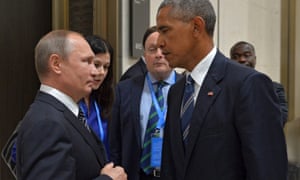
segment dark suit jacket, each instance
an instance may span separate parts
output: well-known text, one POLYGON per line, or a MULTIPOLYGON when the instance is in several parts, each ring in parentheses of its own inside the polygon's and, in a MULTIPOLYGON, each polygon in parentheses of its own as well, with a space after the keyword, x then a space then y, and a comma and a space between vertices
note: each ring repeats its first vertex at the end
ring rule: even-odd
POLYGON ((285 97, 285 93, 284 88, 281 84, 273 81, 273 85, 274 89, 275 92, 278 97, 280 106, 282 121, 282 125, 284 126, 288 118, 288 105, 287 101, 285 97))
POLYGON ((93 134, 88 131, 72 112, 59 101, 51 95, 41 92, 39 92, 36 97, 25 116, 19 130, 17 141, 17 175, 18 179, 41 179, 45 180, 49 179, 64 180, 69 180, 112 179, 107 176, 99 176, 101 168, 105 165, 106 161, 105 151, 103 145, 93 134))
MULTIPOLYGON (((145 75, 142 75, 129 79, 119 82, 115 89, 116 96, 113 108, 112 116, 113 116, 112 120, 110 124, 109 132, 110 152, 110 156, 112 161, 117 164, 123 166, 128 176, 128 180, 139 180, 140 166, 140 159, 142 150, 141 139, 140 116, 140 107, 141 97, 144 85, 145 75)), ((176 80, 180 79, 181 76, 177 74, 176 76, 176 80)))
POLYGON ((120 81, 130 78, 142 75, 145 75, 147 71, 146 65, 142 58, 142 56, 138 61, 138 62, 133 65, 121 76, 120 81))
POLYGON ((168 108, 164 138, 162 161, 162 179, 165 180, 279 180, 285 180, 287 176, 287 157, 285 139, 280 120, 280 111, 273 88, 271 80, 266 76, 252 69, 240 65, 228 59, 218 51, 200 89, 192 116, 190 127, 189 142, 184 152, 180 123, 180 109, 185 81, 184 78, 172 86, 169 92, 168 103, 168 108))

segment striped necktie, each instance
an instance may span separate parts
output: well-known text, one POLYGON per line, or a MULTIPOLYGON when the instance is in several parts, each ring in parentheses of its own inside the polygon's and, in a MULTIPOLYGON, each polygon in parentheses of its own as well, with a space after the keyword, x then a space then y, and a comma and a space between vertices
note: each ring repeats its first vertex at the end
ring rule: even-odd
POLYGON ((190 122, 192 115, 194 107, 194 81, 190 75, 189 74, 186 80, 183 98, 181 109, 181 127, 183 139, 184 144, 186 145, 188 141, 188 137, 190 126, 190 122))
POLYGON ((90 128, 88 124, 85 116, 82 110, 81 109, 80 107, 79 110, 78 118, 83 124, 86 129, 90 132, 91 132, 90 128))
MULTIPOLYGON (((147 124, 145 135, 142 151, 142 154, 140 162, 141 167, 146 174, 150 174, 151 173, 153 169, 150 164, 151 154, 151 137, 154 132, 159 118, 153 102, 152 101, 151 110, 150 108, 149 118, 147 124)), ((164 99, 162 91, 163 86, 167 84, 166 83, 162 81, 158 82, 157 83, 157 90, 155 94, 156 96, 156 98, 161 109, 163 108, 164 104, 164 99)))

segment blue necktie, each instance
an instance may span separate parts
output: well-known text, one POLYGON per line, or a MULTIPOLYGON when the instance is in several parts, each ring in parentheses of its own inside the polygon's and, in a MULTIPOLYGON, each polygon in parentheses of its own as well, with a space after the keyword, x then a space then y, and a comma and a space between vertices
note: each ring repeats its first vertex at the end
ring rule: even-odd
MULTIPOLYGON (((158 120, 158 115, 157 113, 154 105, 152 101, 151 110, 150 108, 149 118, 147 124, 145 135, 142 151, 142 154, 140 162, 141 167, 146 174, 150 174, 152 172, 153 168, 152 168, 150 163, 151 155, 151 137, 155 130, 158 120)), ((159 105, 162 110, 164 104, 164 100, 162 90, 163 87, 166 83, 162 81, 161 81, 157 83, 157 90, 155 94, 159 105)))
POLYGON ((181 109, 181 127, 183 139, 184 144, 186 145, 187 143, 190 126, 190 122, 192 115, 194 107, 194 81, 190 75, 189 74, 186 80, 183 98, 181 109))

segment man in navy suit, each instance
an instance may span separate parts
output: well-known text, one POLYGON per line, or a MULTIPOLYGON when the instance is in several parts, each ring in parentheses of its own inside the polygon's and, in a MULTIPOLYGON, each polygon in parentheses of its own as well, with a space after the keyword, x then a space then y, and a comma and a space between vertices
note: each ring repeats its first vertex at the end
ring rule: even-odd
POLYGON ((161 174, 161 178, 165 180, 282 180, 287 179, 287 158, 285 138, 281 125, 280 110, 271 80, 263 74, 234 62, 225 57, 215 46, 213 42, 213 35, 216 18, 215 12, 209 0, 164 0, 159 7, 156 19, 159 33, 158 43, 171 67, 181 67, 187 70, 187 78, 183 78, 170 88, 168 100, 168 107, 164 137, 161 174), (184 93, 190 88, 191 103, 187 106, 192 108, 189 119, 185 113, 188 108, 183 109, 182 101, 184 93), (184 121, 188 126, 182 126, 184 121))
POLYGON ((94 65, 94 54, 85 39, 79 34, 75 32, 62 30, 57 30, 49 33, 42 38, 38 43, 35 49, 35 61, 36 69, 41 85, 35 99, 23 119, 18 130, 18 136, 16 145, 17 149, 17 179, 38 179, 49 180, 55 179, 60 180, 107 179, 116 179, 121 180, 126 179, 126 175, 122 167, 114 167, 113 163, 108 164, 104 147, 93 132, 88 128, 84 119, 80 115, 77 102, 92 91, 92 83, 97 72, 97 70, 94 65))
MULTIPOLYGON (((255 68, 256 64, 256 55, 254 46, 248 42, 243 41, 239 41, 232 46, 230 50, 230 57, 231 59, 236 61, 241 64, 243 64, 251 68, 255 68)), ((282 122, 282 126, 284 126, 288 118, 288 104, 286 99, 285 94, 284 88, 280 83, 273 81, 273 84, 274 90, 278 97, 281 111, 282 122)))
MULTIPOLYGON (((148 169, 144 168, 143 153, 147 143, 146 131, 148 131, 147 124, 149 120, 149 116, 152 103, 160 100, 160 98, 154 96, 154 91, 158 88, 157 82, 163 82, 165 84, 162 88, 163 98, 164 100, 162 109, 158 108, 154 113, 154 117, 160 115, 164 125, 165 119, 165 112, 167 108, 166 100, 169 88, 180 77, 169 65, 162 54, 160 49, 157 45, 158 32, 155 26, 147 29, 145 33, 144 55, 148 73, 119 82, 115 88, 116 96, 115 102, 113 106, 112 119, 109 130, 109 137, 111 154, 110 155, 112 161, 118 165, 121 165, 125 170, 128 175, 128 179, 133 180, 137 180, 158 179, 160 175, 160 166, 148 166, 148 169)), ((162 137, 163 131, 163 125, 158 128, 158 124, 153 126, 153 130, 156 129, 160 133, 159 136, 162 137)), ((154 155, 151 151, 147 159, 150 160, 154 155)), ((148 148, 153 145, 151 141, 149 141, 148 148)), ((161 150, 157 150, 159 151, 157 155, 161 156, 161 150)))

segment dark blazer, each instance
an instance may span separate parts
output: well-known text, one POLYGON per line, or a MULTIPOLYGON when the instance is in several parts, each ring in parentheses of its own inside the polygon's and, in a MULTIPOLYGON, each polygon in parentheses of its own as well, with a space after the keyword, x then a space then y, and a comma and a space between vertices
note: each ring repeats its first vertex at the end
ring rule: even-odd
POLYGON ((229 60, 218 51, 207 74, 198 95, 191 121, 190 128, 189 141, 185 151, 183 146, 180 122, 180 109, 185 81, 184 78, 172 86, 169 92, 168 103, 168 108, 164 138, 162 160, 162 179, 165 180, 279 180, 285 180, 287 176, 287 156, 285 140, 280 118, 280 111, 273 88, 271 80, 266 76, 250 68, 242 66, 235 62, 229 60))
POLYGON ((283 127, 284 126, 288 118, 288 104, 286 99, 285 94, 284 88, 280 83, 273 81, 273 85, 274 89, 275 92, 278 97, 281 111, 282 123, 283 127))
MULTIPOLYGON (((110 126, 109 131, 110 153, 111 160, 115 163, 122 166, 125 170, 128 176, 128 180, 139 180, 140 166, 140 159, 142 150, 141 139, 140 116, 140 105, 142 92, 144 87, 145 75, 142 75, 129 79, 119 82, 115 89, 116 96, 113 108, 112 116, 113 116, 110 126)), ((181 75, 176 74, 176 80, 180 79, 181 75)))
POLYGON ((130 78, 142 75, 145 75, 147 71, 146 65, 145 62, 144 62, 142 57, 140 57, 140 59, 133 65, 121 76, 120 81, 130 78))
POLYGON ((102 143, 97 139, 95 135, 89 132, 71 111, 55 98, 48 94, 39 91, 35 99, 35 100, 27 112, 19 129, 17 141, 17 175, 18 179, 44 179, 42 180, 52 179, 71 180, 112 179, 107 176, 99 176, 100 170, 104 167, 106 160, 105 150, 102 143))

